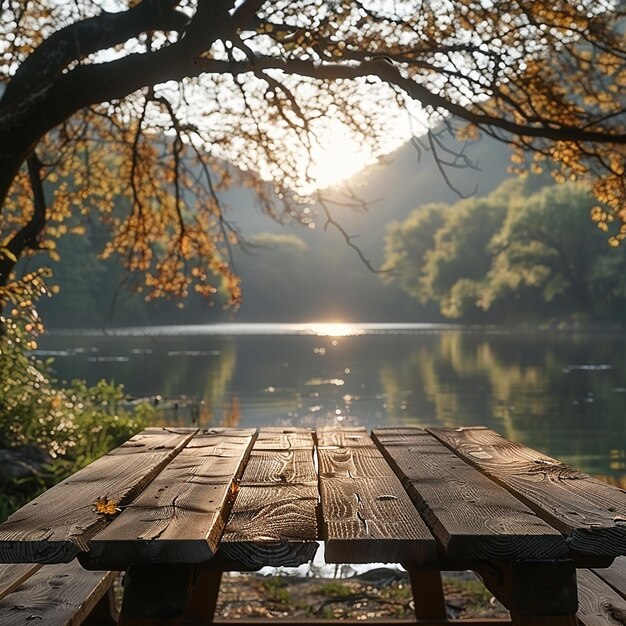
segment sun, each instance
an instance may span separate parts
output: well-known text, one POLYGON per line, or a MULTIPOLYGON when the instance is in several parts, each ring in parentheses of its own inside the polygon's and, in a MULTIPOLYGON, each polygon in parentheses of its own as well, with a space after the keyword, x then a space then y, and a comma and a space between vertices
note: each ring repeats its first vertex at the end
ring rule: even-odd
POLYGON ((311 161, 309 169, 309 174, 313 186, 318 189, 322 189, 332 187, 350 178, 367 166, 375 162, 375 157, 369 149, 359 144, 356 140, 342 124, 331 122, 320 137, 318 142, 311 149, 311 161))

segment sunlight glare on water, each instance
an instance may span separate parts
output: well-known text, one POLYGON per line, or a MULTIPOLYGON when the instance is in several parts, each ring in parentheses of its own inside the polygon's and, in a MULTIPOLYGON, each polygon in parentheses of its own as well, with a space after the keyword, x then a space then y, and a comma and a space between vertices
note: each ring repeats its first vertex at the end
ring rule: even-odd
POLYGON ((335 323, 319 323, 311 324, 310 328, 313 333, 318 336, 333 337, 339 337, 356 336, 364 333, 363 329, 348 323, 335 323))

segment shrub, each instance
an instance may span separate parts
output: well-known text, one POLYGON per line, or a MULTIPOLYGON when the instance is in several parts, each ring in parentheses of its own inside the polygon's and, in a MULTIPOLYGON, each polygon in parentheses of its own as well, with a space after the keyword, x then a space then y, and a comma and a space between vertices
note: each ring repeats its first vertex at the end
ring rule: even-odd
POLYGON ((0 449, 14 455, 29 452, 25 464, 29 468, 27 472, 15 472, 15 464, 6 472, 0 471, 0 520, 44 489, 71 474, 138 432, 155 419, 154 409, 146 403, 129 408, 126 404, 123 387, 102 380, 90 388, 84 381, 76 380, 66 387, 59 387, 51 376, 50 361, 44 362, 32 356, 38 326, 35 315, 32 311, 30 316, 0 317, 2 332, 0 339, 0 449))

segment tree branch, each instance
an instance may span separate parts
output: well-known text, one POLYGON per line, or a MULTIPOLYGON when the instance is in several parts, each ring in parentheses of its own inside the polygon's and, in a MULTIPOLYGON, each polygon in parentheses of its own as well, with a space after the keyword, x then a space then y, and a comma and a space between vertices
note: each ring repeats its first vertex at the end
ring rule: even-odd
POLYGON ((61 29, 50 36, 25 59, 8 85, 3 98, 3 105, 17 100, 33 88, 39 89, 47 82, 58 76, 71 62, 80 60, 93 53, 113 47, 148 31, 182 31, 189 21, 189 17, 184 13, 175 9, 181 0, 143 0, 141 3, 127 11, 114 13, 103 12, 99 15, 72 24, 61 29))
POLYGON ((481 127, 497 127, 515 135, 549 139, 555 141, 574 141, 604 143, 626 144, 626 134, 613 134, 601 131, 593 131, 563 124, 550 126, 542 124, 526 125, 474 111, 432 92, 426 87, 402 75, 397 67, 383 59, 367 61, 357 65, 329 64, 317 64, 299 60, 286 60, 268 57, 258 57, 255 62, 256 67, 264 69, 280 69, 287 73, 327 80, 353 79, 374 76, 389 84, 394 85, 425 106, 446 110, 454 116, 481 127))
POLYGON ((27 159, 29 177, 33 193, 34 211, 28 222, 18 231, 13 236, 4 247, 10 254, 4 253, 0 258, 0 286, 4 286, 8 283, 9 277, 22 253, 27 249, 38 249, 38 237, 46 223, 46 202, 41 177, 42 163, 34 151, 27 159))

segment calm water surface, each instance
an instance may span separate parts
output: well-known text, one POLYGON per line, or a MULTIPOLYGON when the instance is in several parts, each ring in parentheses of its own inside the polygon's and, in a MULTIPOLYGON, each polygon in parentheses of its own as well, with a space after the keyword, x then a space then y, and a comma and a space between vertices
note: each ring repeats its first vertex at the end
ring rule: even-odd
POLYGON ((440 325, 372 324, 223 324, 208 326, 176 326, 120 329, 115 331, 64 331, 44 337, 38 354, 54 357, 54 367, 60 380, 81 377, 93 382, 106 377, 123 384, 131 397, 157 399, 169 424, 231 425, 235 426, 357 424, 369 427, 380 425, 488 425, 503 434, 626 487, 626 336, 538 333, 528 334, 440 325))

